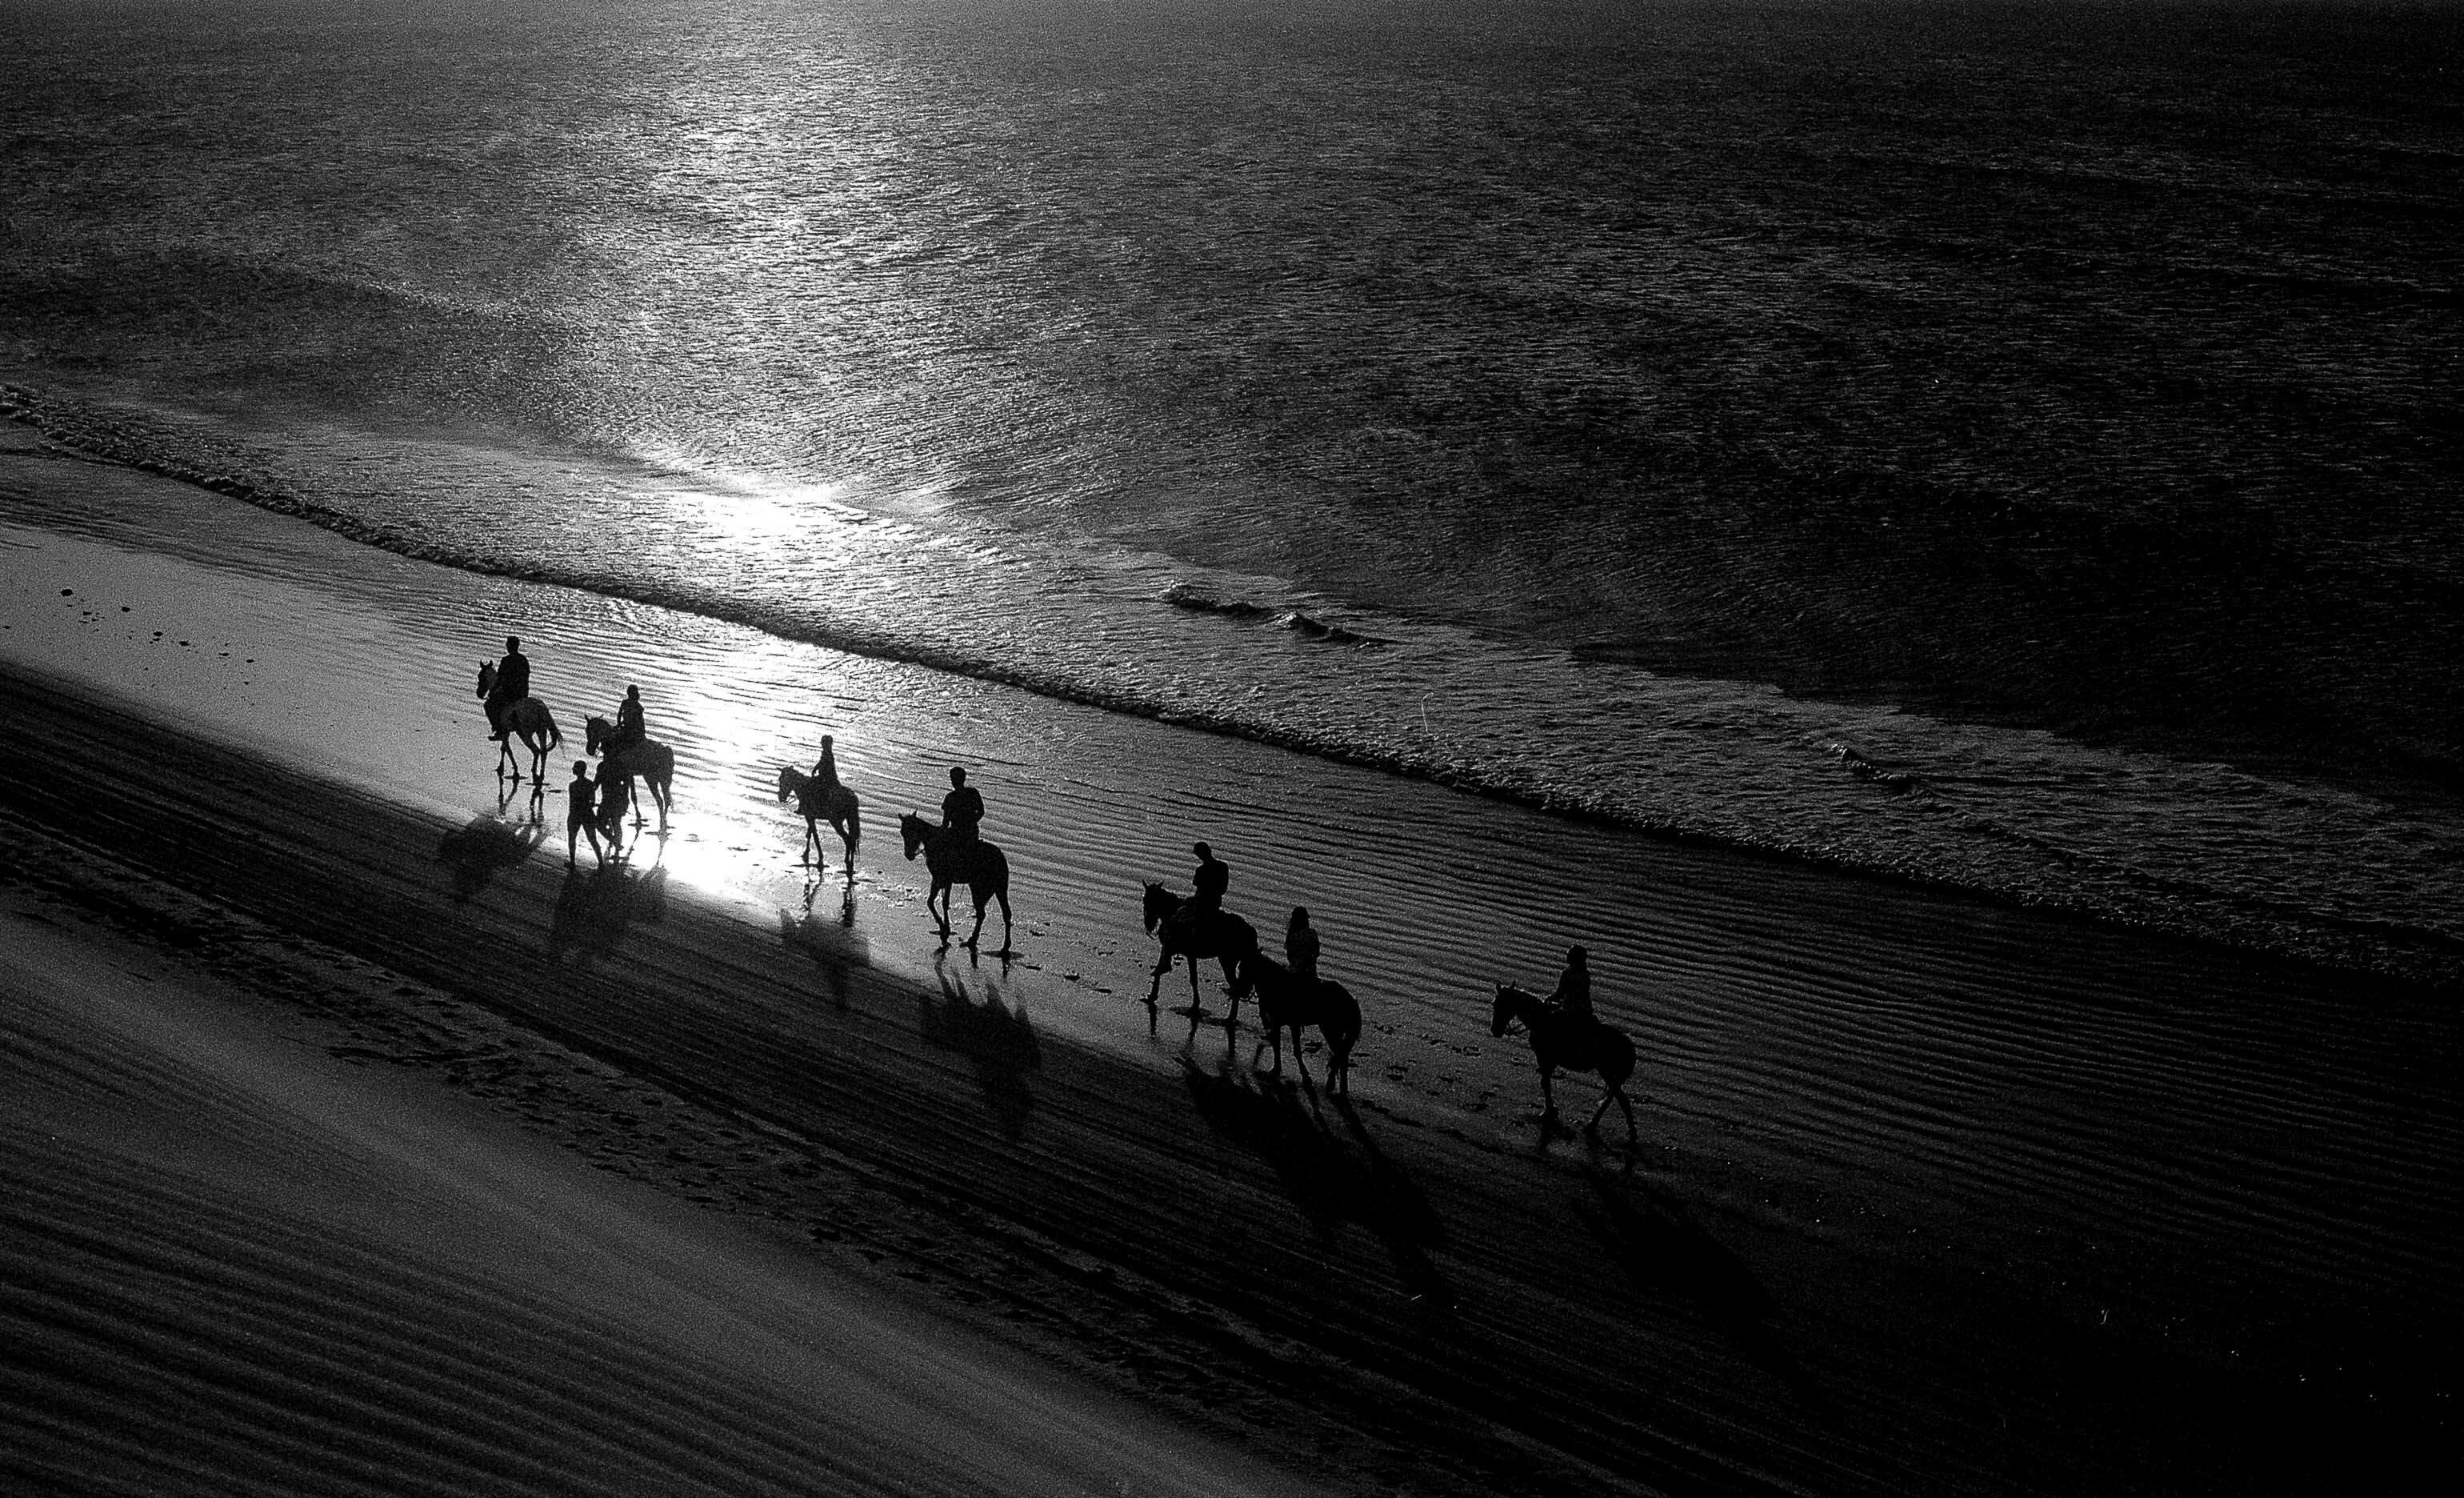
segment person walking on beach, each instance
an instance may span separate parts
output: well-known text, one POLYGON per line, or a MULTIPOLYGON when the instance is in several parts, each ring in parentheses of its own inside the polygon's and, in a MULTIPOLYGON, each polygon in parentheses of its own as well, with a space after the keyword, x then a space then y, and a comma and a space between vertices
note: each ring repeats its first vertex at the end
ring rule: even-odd
POLYGON ((614 726, 609 748, 621 749, 642 741, 648 737, 643 707, 637 686, 628 685, 624 699, 616 710, 614 726))
POLYGON ((1295 906, 1290 913, 1284 943, 1287 967, 1297 979, 1314 983, 1320 949, 1319 937, 1311 925, 1308 909, 1295 906))
POLYGON ((960 767, 951 767, 949 777, 953 789, 943 798, 942 808, 945 833, 958 842, 973 844, 978 840, 978 826, 984 815, 984 805, 980 793, 966 784, 966 772, 960 767))
POLYGON ((577 839, 585 834, 593 848, 595 857, 604 865, 605 858, 595 824, 595 788, 590 778, 590 766, 587 760, 575 760, 573 767, 574 778, 568 786, 568 868, 576 864, 577 839))
POLYGON ((610 760, 604 757, 598 768, 596 783, 598 826, 608 844, 608 856, 621 856, 623 849, 623 817, 629 804, 628 778, 614 767, 610 760))
POLYGON ((505 641, 506 651, 499 663, 494 684, 485 704, 492 727, 492 739, 501 741, 506 738, 503 716, 505 709, 530 695, 530 663, 520 650, 517 637, 508 636, 505 641))
MULTIPOLYGON (((825 734, 821 740, 821 753, 814 765, 811 777, 825 794, 835 792, 841 785, 835 760, 832 736, 825 734)), ((945 799, 945 817, 947 804, 945 799)))

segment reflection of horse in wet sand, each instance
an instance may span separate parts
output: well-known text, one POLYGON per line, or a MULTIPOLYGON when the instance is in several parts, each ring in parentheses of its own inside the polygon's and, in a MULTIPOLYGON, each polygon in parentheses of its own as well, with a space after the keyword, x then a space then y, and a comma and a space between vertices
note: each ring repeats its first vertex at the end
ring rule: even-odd
POLYGON ((1504 1037, 1516 1021, 1525 1024, 1538 1067, 1544 1097, 1543 1137, 1558 1118, 1551 1082, 1555 1070, 1596 1071, 1602 1079, 1604 1093, 1583 1129, 1592 1134, 1612 1098, 1623 1109, 1631 1145, 1636 1137, 1634 1112, 1622 1089, 1636 1068, 1634 1044, 1624 1033, 1597 1021, 1586 1026, 1580 1020, 1566 1016, 1535 995, 1511 984, 1498 984, 1492 1010, 1492 1037, 1504 1037))
POLYGON ((1010 952, 1011 911, 1008 895, 1009 870, 1005 854, 996 845, 978 839, 970 841, 952 838, 944 827, 912 812, 899 818, 906 858, 913 860, 922 851, 930 876, 927 907, 945 940, 952 935, 949 912, 952 886, 962 882, 970 888, 974 905, 975 925, 963 945, 976 948, 985 916, 987 898, 998 899, 1004 923, 1001 953, 1010 952))
POLYGON ((1242 917, 1227 911, 1218 911, 1213 920, 1194 931, 1188 921, 1176 918, 1189 900, 1158 884, 1149 883, 1144 886, 1143 917, 1145 930, 1158 937, 1161 950, 1152 975, 1148 1003, 1152 1009, 1158 1001, 1160 980, 1182 957, 1188 958, 1192 995, 1191 1013, 1194 1019, 1205 1013, 1199 999, 1198 965, 1203 959, 1219 959, 1232 999, 1227 1026, 1237 1024, 1239 1002, 1244 992, 1239 978, 1239 965, 1259 953, 1255 929, 1242 917))
MULTIPOLYGON (((604 757, 627 782, 627 799, 632 801, 630 782, 638 778, 648 785, 660 813, 659 829, 663 835, 667 830, 674 760, 673 751, 660 740, 645 738, 618 747, 608 719, 596 716, 585 717, 586 752, 604 757)), ((645 823, 634 801, 635 826, 645 823)))
POLYGON ((1296 1064, 1307 1080, 1301 1032, 1305 1026, 1316 1025, 1324 1038, 1329 1055, 1329 1088, 1348 1094, 1351 1052, 1362 1030, 1362 1015, 1356 1000, 1340 984, 1330 980, 1305 978, 1255 950, 1243 956, 1234 992, 1255 988, 1262 1043, 1273 1046, 1274 1071, 1280 1073, 1283 1029, 1290 1028, 1296 1064))
MULTIPOLYGON (((513 781, 522 780, 519 761, 514 755, 513 740, 517 738, 532 756, 532 780, 544 781, 544 760, 549 750, 561 743, 561 734, 546 704, 535 696, 526 695, 503 707, 502 723, 507 735, 501 741, 496 772, 500 779, 507 776, 509 762, 513 781)), ((476 695, 483 701, 491 695, 498 674, 496 662, 482 662, 478 672, 476 695)))
POLYGON ((806 864, 825 865, 825 854, 819 836, 819 825, 825 820, 843 842, 847 871, 852 876, 852 859, 861 836, 858 796, 843 783, 829 783, 790 766, 781 769, 778 783, 778 798, 782 804, 794 800, 807 829, 801 860, 806 864))

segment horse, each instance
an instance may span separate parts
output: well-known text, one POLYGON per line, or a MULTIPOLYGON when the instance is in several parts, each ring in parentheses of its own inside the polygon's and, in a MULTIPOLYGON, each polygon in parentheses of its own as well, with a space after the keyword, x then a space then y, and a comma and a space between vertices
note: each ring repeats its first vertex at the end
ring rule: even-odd
POLYGON ((1306 1068, 1301 1059, 1301 1030, 1309 1024, 1318 1026, 1329 1049, 1330 1087, 1349 1094, 1350 1053, 1359 1038, 1363 1021, 1358 1003, 1341 984, 1330 980, 1306 978, 1257 951, 1243 955, 1235 992, 1254 988, 1263 1036, 1261 1043, 1272 1046, 1275 1072, 1280 1073, 1283 1029, 1289 1027, 1296 1060, 1306 1080, 1306 1068))
POLYGON ((1595 1133, 1597 1121, 1613 1098, 1624 1112, 1631 1146, 1637 1137, 1634 1112, 1623 1090, 1636 1066, 1634 1044, 1624 1033, 1596 1021, 1585 1034, 1580 1022, 1563 1014, 1535 995, 1511 984, 1497 984, 1490 1029, 1493 1037, 1504 1038, 1511 1022, 1523 1022, 1538 1067, 1544 1098, 1543 1135, 1558 1116, 1551 1081, 1555 1070, 1597 1071, 1603 1083, 1603 1095, 1583 1129, 1586 1135, 1595 1133))
MULTIPOLYGON (((513 755, 513 740, 517 737, 532 755, 532 778, 536 783, 544 782, 544 762, 548 751, 561 743, 561 736, 547 706, 536 696, 526 695, 501 708, 501 723, 505 731, 495 773, 500 780, 506 778, 508 760, 512 762, 512 780, 517 783, 522 780, 519 762, 513 755)), ((483 661, 479 668, 476 695, 484 701, 489 697, 496 682, 497 667, 494 661, 483 661)))
POLYGON ((1204 958, 1219 958, 1232 1001, 1227 1026, 1236 1024, 1240 1001, 1244 991, 1239 982, 1239 964, 1259 953, 1255 930, 1241 916, 1220 909, 1205 930, 1192 930, 1174 919, 1189 899, 1153 882, 1144 886, 1143 915, 1145 929, 1158 938, 1162 950, 1151 976, 1150 1009, 1157 1003, 1160 980, 1182 956, 1189 959, 1193 1015, 1204 1013, 1199 992, 1198 965, 1204 958))
POLYGON ((828 784, 791 766, 781 769, 778 783, 778 798, 782 804, 794 799, 807 828, 802 862, 813 865, 825 865, 825 856, 819 839, 819 824, 826 819, 843 842, 847 873, 852 876, 852 858, 861 837, 858 796, 843 783, 828 784))
POLYGON ((1001 953, 1010 952, 1011 911, 1008 895, 1009 870, 1006 856, 997 846, 979 839, 968 843, 952 839, 944 827, 912 812, 899 817, 906 858, 913 860, 922 851, 931 878, 927 903, 928 914, 935 914, 945 942, 952 933, 948 910, 952 886, 963 882, 969 887, 974 902, 975 925, 964 945, 975 950, 986 914, 987 897, 998 899, 1004 921, 1001 953))
MULTIPOLYGON (((585 717, 586 750, 593 755, 605 754, 605 760, 626 779, 627 800, 632 800, 631 782, 638 777, 647 783, 659 812, 659 834, 667 832, 674 761, 673 750, 661 741, 645 738, 618 748, 613 741, 613 730, 607 719, 597 715, 585 717)), ((644 824, 636 801, 634 806, 636 826, 644 824)))

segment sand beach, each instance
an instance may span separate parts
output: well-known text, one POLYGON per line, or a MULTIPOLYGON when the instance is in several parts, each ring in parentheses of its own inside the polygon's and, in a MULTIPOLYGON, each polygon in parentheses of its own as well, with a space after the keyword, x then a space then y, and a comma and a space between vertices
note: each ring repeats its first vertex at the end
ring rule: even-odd
POLYGON ((154 476, 77 458, 20 431, 0 462, 0 686, 16 762, 0 787, 0 1470, 28 1490, 231 1492, 2211 1492, 2381 1490, 2453 1465, 2463 1056, 2454 993, 1617 831, 1373 772, 573 590, 431 566, 154 476), (1198 837, 1233 864, 1231 904, 1265 931, 1306 903, 1368 1020, 1348 1099, 1254 1056, 1254 1030, 1195 1022, 1179 974, 1150 1011, 1141 881, 1184 883, 1198 837), (1601 1015, 1637 1040, 1639 1136, 1543 1137, 1529 1050, 1487 1024, 1492 983, 1544 987, 1572 941, 1592 947, 1601 1015), (556 794, 592 713, 632 682, 680 761, 672 826, 616 866, 566 868, 556 794), (893 817, 935 806, 947 764, 969 765, 1016 871, 1012 952, 942 945, 893 817), (565 731, 544 804, 495 778, 473 674, 514 632, 565 731), (867 819, 852 878, 798 865, 802 828, 774 787, 828 732, 867 819))

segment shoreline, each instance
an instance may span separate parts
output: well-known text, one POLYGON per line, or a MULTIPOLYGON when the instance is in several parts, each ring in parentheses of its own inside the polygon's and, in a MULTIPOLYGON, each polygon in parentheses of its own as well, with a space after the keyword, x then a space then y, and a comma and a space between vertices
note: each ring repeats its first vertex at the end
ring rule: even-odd
MULTIPOLYGON (((509 808, 455 809, 484 747, 451 646, 422 646, 435 588, 473 585, 392 561, 340 581, 364 611, 314 607, 315 668, 213 686, 238 665, 60 624, 96 672, 151 660, 138 710, 18 665, 0 672, 36 773, 0 793, 8 814, 503 1016, 663 1090, 779 1127, 966 1242, 1064 1245, 1038 1260, 1065 1325, 1096 1326, 1127 1303, 1235 1364, 1184 1377, 1259 1380, 1227 1406, 1272 1397, 1299 1355, 1396 1454, 1356 1464, 1438 1474, 1463 1464, 1464 1411, 1506 1421, 1516 1455, 1469 1464, 1546 1490, 1529 1453, 1557 1448, 1625 1482, 1696 1490, 2261 1488, 2344 1472, 2356 1442, 2396 1459, 2447 1429, 2431 1348, 2458 1312, 2441 1266, 2453 1214, 2436 1184, 2458 1153, 2456 1015, 2395 987, 1507 817, 1443 796, 1287 761, 853 662, 830 666, 724 631, 667 641, 684 667, 644 681, 694 762, 675 834, 649 867, 565 880, 509 808), (1192 821, 1243 828, 1237 900, 1289 889, 1343 921, 1343 961, 1371 1019, 1353 1109, 1253 1073, 1244 1044, 1140 1024, 1133 881, 1192 821), (818 672, 850 778, 881 811, 991 728, 1034 753, 993 761, 1003 829, 1033 896, 1015 967, 933 958, 903 867, 870 835, 840 915, 798 904, 838 885, 781 869, 800 832, 759 782, 781 731, 813 732, 787 681, 818 672), (1652 976, 1648 1002, 1606 991, 1601 1012, 1645 1039, 1641 1150, 1534 1145, 1529 1063, 1472 1013, 1483 963, 1513 973, 1599 915, 1551 907, 1563 880, 1606 870, 1613 887, 1648 892, 1609 953, 1652 976), (1428 828, 1408 868, 1356 870, 1358 827, 1380 811, 1428 828), (1409 919, 1471 897, 1524 956, 1409 919), (337 735, 261 710, 316 681, 337 735), (710 661, 742 676, 759 722, 715 694, 710 661), (396 723, 392 754, 368 760, 367 720, 396 723)), ((363 564, 307 540, 262 575, 71 547, 89 589, 106 565, 140 569, 161 606, 283 641, 314 599, 284 569, 363 564)), ((505 591, 481 606, 536 619, 579 652, 583 634, 540 595, 505 591)), ((8 657, 34 647, 34 599, 13 600, 8 657)), ((567 681, 600 668, 559 648, 567 681)), ((590 613, 590 629, 651 627, 590 613)))
MULTIPOLYGON (((1600 804, 1596 796, 1518 785, 1463 760, 1368 751, 1337 735, 1246 719, 1201 708, 1177 709, 1127 694, 1092 690, 1064 677, 935 648, 817 628, 781 608, 735 604, 612 574, 559 573, 404 535, 373 521, 232 475, 155 459, 23 402, 34 393, 13 385, 0 388, 0 410, 78 462, 151 475, 318 528, 352 544, 479 579, 560 588, 757 632, 794 647, 953 675, 1071 706, 1283 751, 1623 836, 1907 889, 1928 894, 2211 946, 2221 953, 2263 956, 2407 983, 2452 996, 2464 993, 2464 933, 2334 906, 2282 872, 2240 888, 2191 862, 2096 870, 2109 857, 2045 843, 2042 869, 1985 873, 1951 857, 1935 872, 1923 844, 1841 849, 1819 841, 1790 841, 1600 804), (2050 870, 2073 870, 2054 882, 2037 885, 2050 870)), ((1837 777, 1874 781, 1884 799, 1927 782, 1867 761, 1845 729, 1820 758, 1827 761, 1846 746, 1837 777)), ((2282 789, 2298 803, 2314 793, 2339 798, 2369 794, 2366 778, 2347 784, 2302 765, 2282 789)), ((2189 765, 2195 760, 2159 746, 2108 743, 2090 735, 2079 744, 2189 765)), ((2449 788, 2425 782, 2409 800, 2451 807, 2449 788)), ((1837 704, 1896 714, 1906 704, 1851 695, 1837 704)), ((2013 847, 2035 845, 2046 835, 2021 826, 1995 834, 2013 847)), ((1953 820, 1992 819, 1990 808, 1954 809, 1953 820)), ((1989 712, 1973 722, 2045 731, 2023 720, 2010 726, 1989 712)))

